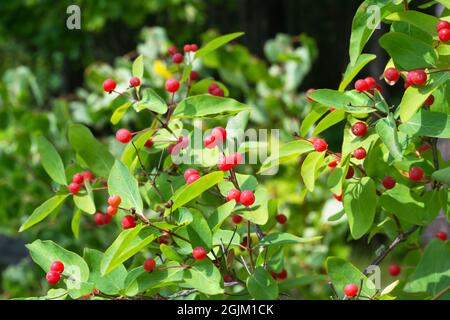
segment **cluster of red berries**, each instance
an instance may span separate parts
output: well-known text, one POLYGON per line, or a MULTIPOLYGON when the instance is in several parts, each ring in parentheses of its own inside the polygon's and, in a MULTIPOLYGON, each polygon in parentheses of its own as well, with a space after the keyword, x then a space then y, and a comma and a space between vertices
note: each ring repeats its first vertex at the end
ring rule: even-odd
POLYGON ((72 178, 72 182, 69 184, 68 188, 69 192, 73 194, 77 194, 80 190, 83 185, 84 187, 84 181, 89 181, 89 184, 93 182, 95 177, 93 173, 91 171, 87 170, 86 171, 79 173, 74 174, 72 178))
POLYGON ((272 271, 271 274, 273 279, 276 280, 281 281, 286 279, 288 275, 286 270, 284 268, 283 270, 277 273, 272 271))
POLYGON ((200 176, 197 170, 192 168, 188 169, 184 172, 184 177, 188 185, 194 182, 200 178, 200 176))
POLYGON ((150 258, 149 258, 145 260, 143 265, 144 269, 148 272, 152 272, 156 266, 156 261, 154 259, 150 258))
POLYGON ((47 282, 51 285, 55 285, 59 282, 61 278, 61 274, 63 273, 64 269, 64 265, 61 261, 57 260, 52 263, 50 267, 50 271, 46 274, 46 278, 47 282))
POLYGON ((355 82, 355 89, 359 92, 368 92, 372 94, 374 94, 375 89, 381 92, 382 90, 381 86, 379 85, 373 77, 368 77, 364 79, 360 79, 355 82))
POLYGON ((209 149, 216 147, 219 143, 219 147, 222 147, 225 140, 226 142, 227 134, 227 133, 225 129, 221 127, 217 127, 212 130, 210 135, 205 137, 204 140, 204 146, 209 149))
POLYGON ((235 200, 237 204, 240 203, 245 206, 250 206, 254 204, 255 200, 255 196, 253 192, 254 191, 249 190, 241 191, 237 189, 232 189, 227 193, 226 200, 227 201, 235 200))
POLYGON ((113 216, 117 213, 119 205, 120 205, 121 201, 121 197, 117 195, 111 195, 108 199, 108 203, 107 214, 111 216, 113 216))
POLYGON ((436 26, 436 28, 438 33, 439 39, 442 42, 446 42, 450 41, 450 23, 442 20, 436 26))
POLYGON ((224 91, 215 83, 213 83, 209 85, 208 89, 208 93, 214 96, 224 97, 224 91))
POLYGON ((194 258, 194 259, 198 260, 202 260, 206 258, 207 254, 206 250, 203 248, 199 246, 198 246, 194 248, 192 253, 194 258))
POLYGON ((228 171, 232 169, 234 167, 242 163, 243 161, 243 155, 239 153, 233 153, 233 154, 226 156, 224 155, 220 157, 217 165, 220 171, 228 171))

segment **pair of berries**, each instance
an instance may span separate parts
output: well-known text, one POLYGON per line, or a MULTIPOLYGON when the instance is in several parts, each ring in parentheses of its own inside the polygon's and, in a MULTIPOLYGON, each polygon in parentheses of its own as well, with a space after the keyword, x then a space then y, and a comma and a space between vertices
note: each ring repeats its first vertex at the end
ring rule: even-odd
POLYGON ((198 45, 196 44, 185 44, 183 48, 184 52, 188 53, 189 52, 196 52, 198 49, 198 45))
POLYGON ((228 171, 232 169, 233 167, 238 165, 242 163, 243 161, 243 155, 239 153, 233 153, 233 154, 226 156, 222 156, 220 157, 217 165, 220 171, 228 171))
MULTIPOLYGON (((103 85, 102 85, 105 92, 112 93, 110 92, 114 91, 117 86, 117 84, 114 80, 110 79, 106 79, 103 83, 103 85)), ((132 77, 129 81, 130 88, 131 87, 139 87, 141 83, 141 81, 139 77, 132 77)))
POLYGON ((446 42, 450 41, 450 23, 446 21, 441 21, 437 24, 436 28, 438 32, 439 40, 442 42, 446 42))
POLYGON ((183 137, 179 137, 178 141, 168 146, 167 150, 170 155, 175 155, 179 154, 181 150, 186 149, 189 145, 190 142, 189 137, 181 136, 183 137))
POLYGON ((156 265, 156 261, 154 259, 150 258, 149 258, 145 260, 143 266, 144 268, 147 272, 151 272, 155 269, 156 265))
POLYGON ((224 141, 226 141, 227 135, 227 133, 225 129, 221 127, 216 127, 211 131, 211 135, 205 137, 204 140, 204 146, 209 149, 215 148, 219 142, 219 146, 223 146, 224 141))
POLYGON ((62 272, 63 274, 64 269, 64 265, 61 261, 57 260, 52 263, 50 267, 50 271, 46 274, 46 278, 47 282, 51 285, 56 285, 60 280, 62 272))
POLYGON ((406 88, 412 85, 421 86, 425 85, 428 79, 428 77, 427 73, 423 70, 414 70, 407 73, 407 80, 405 85, 405 89, 406 88))
POLYGON ((83 185, 85 180, 90 182, 91 183, 93 182, 95 177, 93 173, 91 171, 87 170, 85 172, 73 174, 72 181, 68 186, 69 192, 73 194, 77 194, 80 190, 81 186, 83 185))
POLYGON ((400 77, 400 72, 395 68, 391 68, 393 67, 386 69, 384 73, 384 76, 387 82, 391 85, 395 84, 399 79, 400 77))
POLYGON ((188 169, 184 172, 184 177, 188 185, 194 182, 200 178, 201 177, 198 172, 198 171, 192 168, 188 169))
POLYGON ((327 142, 323 139, 317 138, 310 138, 309 140, 313 145, 314 149, 318 152, 323 152, 327 150, 328 146, 327 142))
POLYGON ((364 79, 360 79, 355 82, 355 89, 359 92, 368 92, 372 94, 373 94, 375 89, 381 92, 382 89, 380 85, 377 84, 376 80, 372 77, 368 77, 364 79))
POLYGON ((272 271, 271 274, 273 279, 276 280, 285 280, 287 278, 287 274, 288 275, 286 270, 284 269, 278 273, 272 271))
POLYGON ((224 92, 216 83, 212 83, 208 88, 208 93, 214 96, 222 97, 224 96, 224 92))
POLYGON ((108 225, 112 220, 112 215, 101 213, 103 212, 97 212, 94 217, 95 223, 100 226, 101 225, 108 225))
POLYGON ((117 213, 119 205, 120 205, 121 201, 121 197, 117 195, 111 195, 108 199, 108 203, 109 205, 107 209, 107 214, 111 216, 113 216, 117 213))
POLYGON ((194 259, 198 260, 202 260, 206 258, 207 254, 206 250, 203 248, 199 246, 198 246, 194 248, 192 253, 194 258, 194 259))
POLYGON ((249 190, 241 191, 237 189, 232 189, 227 193, 226 200, 227 202, 233 200, 237 201, 236 202, 236 203, 240 203, 244 205, 245 206, 251 206, 255 201, 255 197, 253 192, 249 190))

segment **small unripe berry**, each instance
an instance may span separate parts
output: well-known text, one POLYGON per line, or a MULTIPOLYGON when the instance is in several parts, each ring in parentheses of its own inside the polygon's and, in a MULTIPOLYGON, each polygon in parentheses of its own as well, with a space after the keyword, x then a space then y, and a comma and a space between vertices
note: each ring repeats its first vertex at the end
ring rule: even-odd
POLYGON ((400 74, 398 70, 394 68, 389 68, 385 70, 384 75, 384 76, 389 83, 393 83, 397 82, 400 77, 400 74))
POLYGON ((348 169, 346 176, 346 179, 352 179, 354 175, 354 170, 353 166, 350 166, 348 169))
POLYGON ((366 156, 366 150, 362 147, 355 149, 353 153, 354 157, 359 160, 361 160, 365 158, 366 156))
POLYGON ((425 106, 429 106, 433 105, 433 104, 435 101, 435 99, 433 95, 430 95, 424 103, 425 106))
POLYGON ((132 87, 136 87, 140 86, 140 82, 141 83, 139 78, 137 77, 132 77, 129 82, 131 88, 132 87))
POLYGON ((245 190, 247 191, 242 191, 240 197, 240 203, 241 203, 245 206, 251 206, 255 201, 255 197, 253 192, 249 190, 245 190))
POLYGON ((51 285, 55 285, 59 282, 61 277, 60 273, 53 271, 49 271, 46 275, 46 279, 49 284, 51 285))
POLYGON ((195 70, 192 70, 190 73, 189 79, 191 80, 189 81, 195 81, 199 80, 200 76, 195 70))
POLYGON ((422 168, 418 167, 412 167, 409 172, 409 176, 410 180, 415 181, 421 181, 424 177, 424 172, 422 168))
POLYGON ((448 42, 450 39, 450 29, 446 28, 445 28, 443 29, 442 29, 438 32, 439 40, 442 42, 448 42))
POLYGON ((327 150, 328 146, 328 145, 324 139, 317 138, 313 140, 313 144, 314 148, 317 152, 323 152, 327 150))
POLYGON ((355 89, 359 92, 363 92, 369 90, 370 88, 369 84, 364 80, 360 79, 355 82, 355 89))
POLYGON ((242 216, 236 214, 232 216, 232 220, 234 224, 239 224, 241 223, 243 219, 242 216))
POLYGON ((118 207, 120 205, 121 201, 121 197, 117 195, 111 195, 108 199, 108 204, 113 207, 118 207))
POLYGON ((55 261, 51 264, 50 271, 59 272, 57 273, 62 273, 64 270, 64 265, 61 261, 57 260, 58 261, 55 261))
POLYGON ((125 216, 124 216, 121 223, 124 230, 125 229, 130 229, 135 227, 136 226, 136 222, 133 216, 131 215, 127 215, 125 216))
POLYGON ((240 190, 236 189, 232 189, 227 193, 226 200, 227 202, 233 200, 233 199, 238 203, 240 202, 240 198, 241 194, 240 190))
POLYGON ((82 184, 84 180, 84 178, 82 174, 78 173, 77 173, 73 175, 72 180, 73 183, 82 184))
POLYGON ((204 248, 197 246, 199 247, 194 248, 192 253, 194 258, 194 259, 198 260, 202 260, 206 258, 207 254, 207 253, 204 248))
POLYGON ((117 207, 113 206, 112 207, 111 205, 107 207, 107 212, 106 210, 107 215, 112 216, 113 216, 117 213, 118 209, 117 207))
POLYGON ((447 234, 444 232, 437 232, 435 236, 437 236, 435 237, 443 241, 446 241, 448 238, 447 234))
POLYGON ((75 194, 77 194, 80 190, 80 185, 77 183, 72 182, 72 183, 69 184, 68 188, 70 193, 75 194))
POLYGON ((367 125, 363 122, 357 122, 352 126, 351 130, 354 135, 358 137, 364 137, 366 134, 368 129, 367 125))
POLYGON ((200 179, 200 175, 196 174, 192 174, 194 175, 190 175, 186 180, 187 184, 191 184, 197 180, 200 179))
POLYGON ((314 100, 309 97, 308 94, 313 92, 317 89, 311 88, 307 90, 306 93, 306 97, 309 102, 314 102, 314 100))
POLYGON ((206 136, 204 139, 204 144, 205 148, 212 149, 217 145, 217 142, 215 137, 211 135, 210 136, 206 136))
POLYGON ((385 189, 389 190, 394 188, 396 184, 396 180, 393 177, 389 176, 385 176, 382 181, 382 183, 385 189))
POLYGON ((399 275, 401 272, 401 267, 397 264, 391 264, 389 267, 389 274, 394 277, 399 275))
POLYGON ((281 224, 285 224, 287 221, 287 217, 283 214, 277 214, 275 218, 278 223, 281 224))
POLYGON ((117 140, 121 143, 125 144, 131 141, 132 137, 132 133, 128 130, 123 128, 117 131, 115 136, 117 140))
POLYGON ((173 63, 177 64, 181 64, 183 62, 184 58, 184 56, 183 55, 179 53, 175 53, 172 57, 172 59, 173 63))
POLYGON ((148 272, 152 272, 154 269, 156 265, 156 261, 154 259, 150 258, 149 258, 144 261, 144 269, 148 272))
POLYGON ((450 23, 448 21, 442 20, 436 25, 436 29, 438 32, 443 29, 450 29, 450 23))
POLYGON ((347 297, 351 298, 355 296, 358 292, 358 286, 355 284, 347 284, 344 289, 344 293, 347 297))
POLYGON ((178 91, 180 87, 180 84, 178 80, 176 79, 168 79, 165 84, 165 86, 166 90, 170 93, 174 93, 178 91))
POLYGON ((103 88, 105 92, 112 92, 116 87, 116 83, 115 81, 111 79, 108 79, 103 82, 103 88))
POLYGON ((194 175, 198 175, 198 171, 196 169, 190 168, 191 169, 187 169, 184 173, 184 177, 186 181, 189 177, 189 176, 194 175))

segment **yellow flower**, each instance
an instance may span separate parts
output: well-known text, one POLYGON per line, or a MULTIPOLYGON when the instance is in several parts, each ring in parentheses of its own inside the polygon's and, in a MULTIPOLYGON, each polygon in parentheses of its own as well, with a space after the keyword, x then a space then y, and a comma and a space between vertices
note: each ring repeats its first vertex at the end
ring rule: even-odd
POLYGON ((169 79, 173 77, 172 73, 168 70, 164 62, 160 60, 155 60, 153 67, 155 73, 162 77, 166 79, 169 79))

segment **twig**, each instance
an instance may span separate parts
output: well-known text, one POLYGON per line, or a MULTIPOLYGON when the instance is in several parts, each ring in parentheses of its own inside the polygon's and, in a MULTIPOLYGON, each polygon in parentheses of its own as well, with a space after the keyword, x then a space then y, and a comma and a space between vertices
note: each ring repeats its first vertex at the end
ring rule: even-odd
POLYGON ((247 248, 249 256, 250 262, 250 266, 252 271, 254 271, 254 264, 252 251, 251 244, 251 223, 249 220, 247 223, 247 248))
POLYGON ((433 297, 432 300, 437 300, 447 293, 448 292, 450 291, 450 286, 448 286, 442 290, 433 297))

